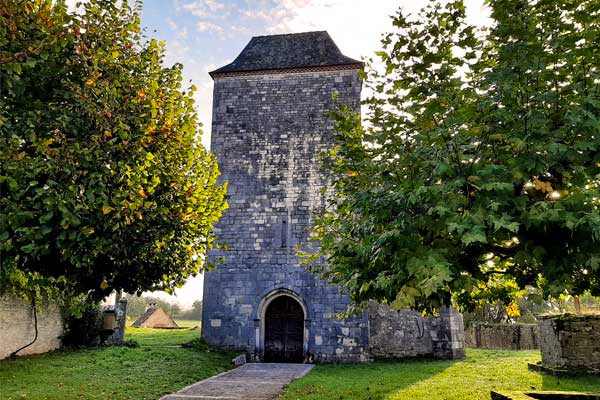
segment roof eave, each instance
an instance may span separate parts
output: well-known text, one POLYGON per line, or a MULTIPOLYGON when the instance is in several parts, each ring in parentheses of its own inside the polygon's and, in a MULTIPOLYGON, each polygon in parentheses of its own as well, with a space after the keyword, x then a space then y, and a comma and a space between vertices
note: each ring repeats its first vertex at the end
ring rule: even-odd
POLYGON ((330 65, 310 66, 289 68, 269 69, 243 70, 237 70, 230 71, 224 70, 227 66, 209 72, 209 74, 213 80, 217 78, 224 77, 250 75, 264 75, 288 73, 314 72, 319 71, 351 70, 356 69, 363 70, 365 63, 361 61, 357 61, 354 63, 349 63, 330 65))

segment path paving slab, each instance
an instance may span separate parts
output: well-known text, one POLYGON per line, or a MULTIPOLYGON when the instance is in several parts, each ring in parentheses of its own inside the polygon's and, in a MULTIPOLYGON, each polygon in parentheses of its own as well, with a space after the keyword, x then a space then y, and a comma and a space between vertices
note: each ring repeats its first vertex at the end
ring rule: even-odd
POLYGON ((307 364, 259 363, 249 363, 240 367, 193 384, 175 393, 164 396, 160 400, 237 400, 241 399, 254 400, 274 400, 287 384, 306 375, 314 366, 307 364))

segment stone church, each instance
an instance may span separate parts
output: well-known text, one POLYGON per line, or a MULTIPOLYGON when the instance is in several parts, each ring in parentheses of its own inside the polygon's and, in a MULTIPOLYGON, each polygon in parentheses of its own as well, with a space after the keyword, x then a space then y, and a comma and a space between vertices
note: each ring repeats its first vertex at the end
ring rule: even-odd
POLYGON ((419 313, 408 311, 397 312, 384 305, 371 304, 365 312, 341 320, 336 315, 346 310, 351 301, 345 293, 304 269, 295 253, 296 247, 307 242, 314 215, 325 205, 321 189, 327 187, 327 176, 320 168, 320 153, 333 145, 333 125, 326 113, 333 105, 332 95, 356 111, 360 110, 361 81, 358 75, 364 64, 342 54, 326 31, 292 34, 253 37, 234 62, 209 73, 214 81, 212 140, 211 146, 218 158, 223 180, 228 181, 228 208, 215 228, 220 241, 230 246, 229 251, 213 251, 208 257, 224 259, 215 270, 205 273, 202 334, 210 345, 246 351, 254 360, 270 362, 364 362, 370 359, 426 355, 442 358, 461 357, 464 353, 462 316, 453 309, 441 310, 438 318, 422 318, 419 313))

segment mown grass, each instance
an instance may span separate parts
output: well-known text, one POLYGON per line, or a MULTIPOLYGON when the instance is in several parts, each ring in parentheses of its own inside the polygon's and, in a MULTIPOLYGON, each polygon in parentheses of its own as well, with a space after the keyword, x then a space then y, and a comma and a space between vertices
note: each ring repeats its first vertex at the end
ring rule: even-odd
POLYGON ((175 321, 178 325, 179 326, 185 328, 193 328, 198 327, 198 329, 201 325, 201 321, 195 320, 186 320, 176 319, 175 321))
POLYGON ((34 356, 22 357, 15 360, 0 360, 0 400, 34 399, 70 400, 68 399, 137 399, 158 399, 164 394, 176 391, 192 383, 219 373, 229 368, 233 353, 214 351, 199 351, 183 348, 138 348, 114 347, 71 351, 60 351, 34 356))
POLYGON ((162 329, 140 328, 135 328, 127 326, 125 336, 126 340, 133 339, 141 346, 177 346, 189 342, 194 339, 199 338, 201 334, 199 329, 193 329, 189 328, 181 329, 162 329))
POLYGON ((552 390, 600 392, 600 377, 559 378, 527 370, 527 363, 540 361, 539 351, 503 351, 467 349, 467 359, 455 361, 430 361, 418 360, 394 362, 379 362, 361 365, 318 365, 305 378, 291 383, 281 398, 285 400, 336 400, 355 399, 374 400, 378 399, 395 400, 490 399, 490 390, 552 390))

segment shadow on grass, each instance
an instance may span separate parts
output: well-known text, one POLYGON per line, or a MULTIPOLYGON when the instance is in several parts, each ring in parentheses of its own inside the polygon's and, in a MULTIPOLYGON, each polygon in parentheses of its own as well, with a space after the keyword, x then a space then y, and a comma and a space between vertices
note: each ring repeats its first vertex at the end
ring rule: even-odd
POLYGON ((556 378, 527 370, 527 363, 540 361, 539 351, 507 351, 467 349, 467 356, 464 360, 444 361, 430 361, 416 360, 397 362, 378 362, 361 365, 318 365, 307 377, 291 383, 282 398, 286 400, 308 399, 315 400, 369 399, 404 400, 490 399, 490 390, 505 391, 559 390, 600 391, 600 378, 556 378))
POLYGON ((57 400, 76 400, 80 399, 97 400, 109 399, 118 400, 147 400, 160 398, 162 394, 171 393, 199 380, 215 375, 230 368, 230 361, 235 354, 216 350, 206 351, 178 348, 144 348, 109 347, 104 348, 57 351, 44 354, 0 361, 0 400, 36 399, 57 400))
POLYGON ((542 384, 539 390, 568 391, 576 391, 583 392, 600 393, 600 376, 583 375, 571 377, 558 377, 543 373, 539 373, 542 377, 542 384))
POLYGON ((398 361, 377 361, 373 363, 354 365, 319 365, 303 380, 292 383, 283 398, 288 399, 326 399, 330 400, 347 399, 368 399, 372 400, 385 399, 389 393, 403 389, 440 373, 452 365, 455 361, 442 361, 421 359, 398 361))

